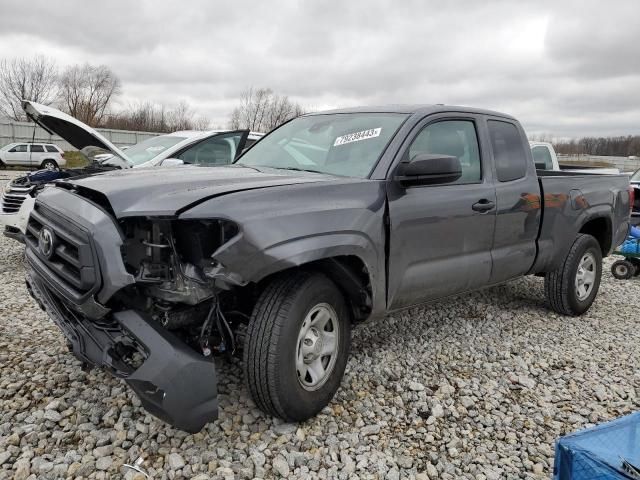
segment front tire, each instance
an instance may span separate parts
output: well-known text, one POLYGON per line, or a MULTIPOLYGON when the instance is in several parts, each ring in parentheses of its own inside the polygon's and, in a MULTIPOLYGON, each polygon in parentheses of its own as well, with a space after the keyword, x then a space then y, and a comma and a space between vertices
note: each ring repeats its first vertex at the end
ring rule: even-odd
POLYGON ((315 415, 327 405, 339 387, 347 363, 350 344, 350 314, 342 294, 331 280, 319 273, 297 272, 283 275, 272 281, 261 294, 250 319, 244 349, 244 374, 247 387, 258 407, 266 413, 290 422, 305 420, 315 415))
POLYGON ((602 253, 599 244, 593 236, 585 234, 578 234, 562 265, 552 272, 548 272, 545 276, 545 293, 549 307, 560 314, 575 316, 581 315, 589 309, 596 297, 600 283, 602 271, 602 253))

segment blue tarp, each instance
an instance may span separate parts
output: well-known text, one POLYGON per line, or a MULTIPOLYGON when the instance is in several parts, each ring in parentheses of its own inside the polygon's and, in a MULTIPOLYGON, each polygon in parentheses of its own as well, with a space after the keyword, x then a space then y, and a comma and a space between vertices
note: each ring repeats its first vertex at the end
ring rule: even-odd
POLYGON ((640 254, 640 239, 629 236, 622 245, 617 248, 617 253, 623 254, 635 255, 640 254))
POLYGON ((638 412, 592 428, 579 431, 560 438, 556 444, 553 480, 625 480, 638 478, 622 471, 622 458, 635 466, 640 466, 640 412, 638 412))

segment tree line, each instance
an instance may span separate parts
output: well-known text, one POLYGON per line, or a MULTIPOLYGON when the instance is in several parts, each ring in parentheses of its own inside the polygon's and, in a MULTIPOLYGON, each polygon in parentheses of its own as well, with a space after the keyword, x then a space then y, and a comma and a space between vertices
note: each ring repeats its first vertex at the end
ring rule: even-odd
MULTIPOLYGON (((18 121, 27 120, 21 105, 22 98, 42 104, 54 106, 92 127, 99 127, 142 131, 169 132, 180 130, 206 130, 210 128, 209 120, 197 114, 187 102, 181 100, 177 105, 171 106, 146 101, 133 103, 126 107, 116 109, 114 103, 122 93, 122 83, 114 71, 106 65, 77 64, 60 69, 54 60, 40 55, 30 58, 0 59, 0 115, 18 121)), ((304 113, 303 107, 286 96, 278 94, 268 88, 257 88, 249 87, 240 96, 238 104, 229 115, 228 126, 233 129, 243 128, 265 133, 288 120, 304 113)))
POLYGON ((640 156, 640 135, 633 136, 630 135, 626 136, 604 137, 586 137, 575 139, 554 142, 554 147, 557 152, 562 154, 575 155, 582 154, 604 156, 640 156))

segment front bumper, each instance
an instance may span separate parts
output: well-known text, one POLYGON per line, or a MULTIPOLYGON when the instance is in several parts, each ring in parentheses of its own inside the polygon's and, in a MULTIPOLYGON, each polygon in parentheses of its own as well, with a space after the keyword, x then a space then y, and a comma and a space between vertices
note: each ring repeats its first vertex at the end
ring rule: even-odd
POLYGON ((27 194, 18 211, 14 213, 0 213, 0 228, 2 228, 4 235, 8 237, 19 241, 23 243, 29 216, 34 207, 35 202, 35 198, 27 194))
POLYGON ((200 431, 207 422, 215 420, 218 416, 217 381, 213 360, 198 354, 177 337, 140 313, 133 310, 110 313, 98 320, 93 320, 79 313, 74 307, 52 292, 38 272, 28 263, 27 287, 32 296, 63 332, 74 355, 85 364, 106 369, 116 377, 124 379, 138 396, 147 411, 177 428, 193 433, 200 431))

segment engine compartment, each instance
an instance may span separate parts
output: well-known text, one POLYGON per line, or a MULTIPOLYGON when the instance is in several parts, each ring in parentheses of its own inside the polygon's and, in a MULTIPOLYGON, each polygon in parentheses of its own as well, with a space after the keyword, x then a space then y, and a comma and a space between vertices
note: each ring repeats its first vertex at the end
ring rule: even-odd
POLYGON ((243 312, 235 292, 216 284, 217 263, 212 256, 215 251, 238 234, 238 227, 232 222, 221 219, 188 221, 169 219, 129 218, 119 222, 125 239, 120 250, 126 269, 135 278, 135 282, 115 295, 110 306, 115 310, 129 308, 144 312, 155 321, 207 356, 217 352, 236 352, 235 331, 248 320, 248 312, 243 312))

